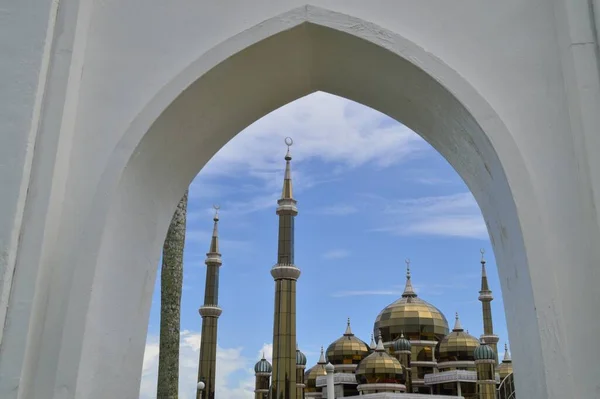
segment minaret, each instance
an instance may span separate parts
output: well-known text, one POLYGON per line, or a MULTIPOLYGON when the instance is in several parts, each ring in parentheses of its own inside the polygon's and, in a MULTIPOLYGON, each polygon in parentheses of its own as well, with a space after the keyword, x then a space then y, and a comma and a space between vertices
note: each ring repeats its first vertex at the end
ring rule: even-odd
POLYGON ((401 336, 393 343, 394 353, 401 364, 403 368, 405 378, 406 392, 411 393, 412 391, 412 380, 411 357, 411 350, 412 346, 409 340, 405 338, 403 332, 401 332, 401 336))
POLYGON ((477 379, 476 386, 478 399, 496 399, 496 372, 495 368, 497 361, 497 357, 491 346, 486 343, 485 339, 481 339, 481 345, 474 350, 474 360, 477 372, 477 379))
POLYGON ((494 353, 497 353, 497 344, 499 340, 498 336, 494 334, 491 307, 491 302, 494 298, 488 284, 484 255, 485 251, 481 248, 481 263, 482 267, 481 288, 479 292, 479 300, 482 304, 484 333, 481 337, 494 351, 494 353))
POLYGON ((219 207, 214 205, 215 211, 213 232, 209 251, 205 263, 207 265, 204 304, 198 311, 202 317, 202 326, 200 352, 198 375, 198 382, 203 381, 206 388, 202 391, 197 390, 197 399, 215 399, 215 380, 216 360, 217 338, 217 323, 222 311, 218 304, 218 296, 219 270, 222 264, 221 255, 219 252, 218 229, 218 223, 219 219, 218 214, 219 207))
POLYGON ((285 142, 289 149, 285 157, 286 163, 285 175, 281 197, 278 201, 277 214, 279 218, 278 256, 277 263, 270 271, 275 281, 275 295, 273 341, 273 370, 271 392, 271 399, 297 399, 296 392, 296 282, 300 275, 300 271, 294 264, 294 219, 298 212, 293 194, 290 165, 291 157, 289 148, 293 143, 292 138, 286 138, 285 142))
POLYGON ((304 399, 304 391, 305 385, 304 380, 304 376, 307 360, 305 355, 299 350, 298 345, 296 345, 296 399, 304 399))
POLYGON ((270 383, 270 378, 272 370, 272 366, 265 358, 264 351, 262 358, 256 363, 254 368, 255 372, 255 389, 254 391, 255 395, 255 399, 266 399, 268 398, 270 383))

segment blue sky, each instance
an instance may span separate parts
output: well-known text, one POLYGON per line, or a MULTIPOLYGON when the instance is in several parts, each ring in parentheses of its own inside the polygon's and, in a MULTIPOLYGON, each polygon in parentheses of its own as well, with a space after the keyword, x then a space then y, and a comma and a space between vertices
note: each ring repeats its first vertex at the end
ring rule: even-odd
MULTIPOLYGON (((276 200, 280 196, 283 177, 286 135, 294 138, 292 171, 299 214, 296 220, 296 264, 303 271, 298 283, 297 313, 298 341, 311 366, 317 361, 320 347, 328 345, 343 334, 347 318, 351 317, 353 332, 364 341, 369 341, 375 318, 381 310, 401 295, 405 280, 405 259, 410 257, 414 288, 420 297, 436 305, 446 316, 452 329, 455 312, 459 312, 463 327, 476 337, 482 333, 481 305, 477 300, 480 281, 480 249, 485 248, 490 285, 496 297, 492 304, 496 334, 500 335, 502 345, 508 339, 497 271, 485 225, 478 206, 462 180, 441 155, 415 133, 389 117, 356 103, 324 93, 315 93, 287 105, 257 121, 229 142, 201 171, 190 187, 184 269, 180 379, 180 398, 194 398, 201 324, 197 309, 202 305, 206 270, 203 262, 209 246, 214 202, 221 206, 220 238, 223 261, 220 276, 219 304, 224 310, 219 320, 217 382, 219 399, 253 398, 253 366, 264 350, 270 358, 272 336, 274 283, 269 272, 276 260, 277 242, 276 200)), ((155 398, 156 387, 160 302, 160 274, 157 279, 150 317, 140 398, 155 398)))

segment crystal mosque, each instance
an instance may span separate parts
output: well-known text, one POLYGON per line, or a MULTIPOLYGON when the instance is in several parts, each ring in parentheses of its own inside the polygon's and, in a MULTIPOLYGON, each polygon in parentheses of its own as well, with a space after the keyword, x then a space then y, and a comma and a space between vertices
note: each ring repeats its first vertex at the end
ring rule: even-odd
MULTIPOLYGON (((512 362, 507 344, 505 343, 503 361, 498 361, 498 336, 494 334, 491 306, 493 296, 488 284, 485 259, 482 251, 481 268, 481 284, 478 298, 482 305, 483 336, 476 338, 464 329, 457 314, 451 331, 446 317, 437 307, 418 297, 411 282, 410 261, 407 260, 405 287, 401 297, 380 311, 374 322, 370 345, 353 334, 349 318, 342 336, 321 351, 318 363, 307 369, 307 358, 298 347, 296 339, 296 284, 301 272, 294 262, 294 218, 298 215, 297 203, 293 196, 290 162, 292 140, 287 138, 288 149, 282 195, 278 201, 277 214, 279 218, 278 261, 270 271, 275 281, 275 302, 272 364, 264 357, 255 364, 255 399, 285 399, 361 397, 368 399, 396 398, 401 399, 414 399, 435 396, 442 398, 487 399, 516 399, 512 362)), ((218 281, 218 270, 221 265, 217 231, 218 217, 215 215, 213 235, 206 262, 207 270, 205 304, 200 310, 203 320, 198 379, 204 389, 198 391, 198 399, 215 399, 215 382, 217 320, 222 311, 217 305, 218 281)))

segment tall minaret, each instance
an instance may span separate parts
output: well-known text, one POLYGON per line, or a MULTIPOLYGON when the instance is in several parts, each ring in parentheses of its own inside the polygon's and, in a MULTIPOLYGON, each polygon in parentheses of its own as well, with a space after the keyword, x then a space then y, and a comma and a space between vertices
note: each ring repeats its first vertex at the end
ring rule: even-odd
POLYGON ((204 305, 200 307, 199 312, 202 317, 202 326, 198 378, 198 382, 203 381, 205 385, 205 390, 197 392, 197 399, 215 399, 215 380, 216 360, 217 338, 217 323, 222 311, 218 304, 219 269, 222 263, 218 242, 218 206, 214 206, 215 210, 214 225, 210 248, 205 261, 207 267, 205 289, 204 305))
POLYGON ((494 334, 492 317, 491 304, 493 297, 492 292, 489 288, 486 271, 484 255, 485 251, 481 248, 481 263, 482 267, 481 288, 478 299, 482 302, 483 320, 484 334, 480 337, 491 347, 496 354, 497 352, 497 344, 499 340, 498 336, 494 334))
POLYGON ((293 143, 292 138, 286 138, 285 142, 289 149, 285 157, 286 165, 282 194, 278 201, 277 214, 279 218, 278 256, 277 263, 270 271, 275 281, 275 295, 273 341, 273 368, 271 392, 271 399, 296 399, 296 286, 296 282, 300 275, 300 271, 294 264, 294 219, 298 212, 293 194, 290 165, 291 157, 289 148, 293 143))

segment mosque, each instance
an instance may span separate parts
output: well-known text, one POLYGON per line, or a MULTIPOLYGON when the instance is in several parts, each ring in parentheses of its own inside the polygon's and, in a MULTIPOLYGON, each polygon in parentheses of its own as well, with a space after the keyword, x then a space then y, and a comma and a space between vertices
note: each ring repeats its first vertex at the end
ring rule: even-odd
MULTIPOLYGON (((277 214, 279 218, 278 260, 271 270, 275 283, 275 302, 272 364, 264 357, 255 364, 255 399, 300 399, 317 398, 324 399, 360 397, 367 399, 413 399, 429 397, 475 399, 516 399, 511 356, 505 343, 503 361, 498 362, 497 347, 500 338, 494 334, 491 307, 493 296, 488 284, 485 258, 481 258, 481 285, 478 299, 482 303, 483 335, 478 339, 464 330, 457 313, 451 332, 446 317, 438 308, 417 296, 411 281, 410 264, 407 260, 406 284, 401 297, 383 309, 375 319, 370 345, 353 335, 349 318, 343 335, 321 351, 318 363, 306 370, 307 359, 298 347, 296 337, 296 284, 301 272, 294 262, 294 218, 298 215, 297 203, 293 196, 290 161, 290 148, 292 141, 287 138, 288 149, 282 195, 278 201, 277 214)), ((215 217, 215 225, 209 253, 207 253, 207 294, 201 312, 203 323, 198 380, 206 390, 198 393, 198 399, 215 399, 214 379, 217 326, 216 320, 221 312, 217 304, 219 255, 217 227, 218 217, 215 217)))

